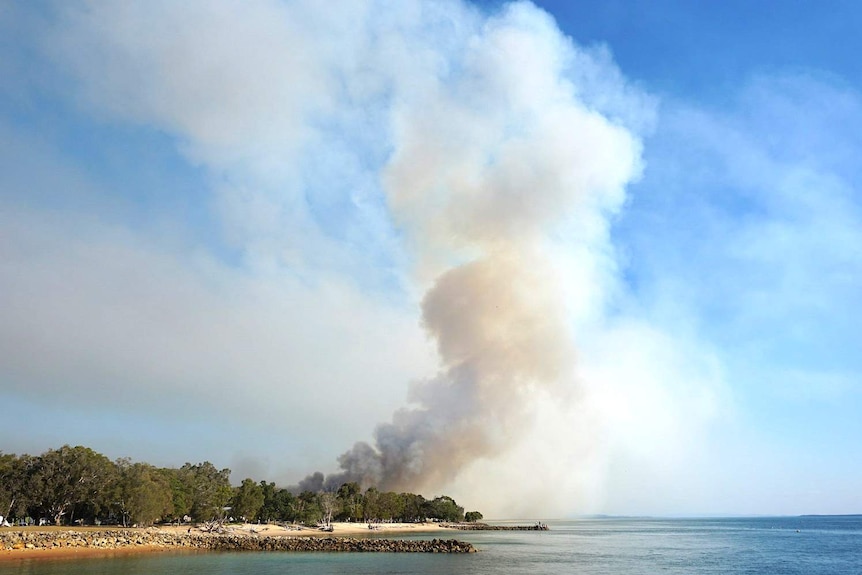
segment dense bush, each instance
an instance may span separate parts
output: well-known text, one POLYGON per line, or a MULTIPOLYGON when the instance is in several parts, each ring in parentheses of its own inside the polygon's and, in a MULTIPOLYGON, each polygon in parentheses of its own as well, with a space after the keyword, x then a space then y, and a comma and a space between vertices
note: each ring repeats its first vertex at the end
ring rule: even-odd
POLYGON ((450 497, 440 496, 428 501, 421 495, 410 493, 382 492, 372 487, 363 492, 357 483, 345 483, 334 492, 295 492, 264 481, 257 483, 248 477, 235 487, 230 486, 230 469, 218 469, 211 463, 186 464, 179 468, 160 468, 144 463, 134 463, 126 458, 113 461, 89 448, 66 446, 35 456, 0 453, 0 513, 12 521, 43 522, 59 524, 88 523, 111 523, 125 525, 148 525, 162 521, 204 521, 218 518, 311 523, 334 520, 415 522, 429 520, 458 522, 465 519, 464 510, 450 497))

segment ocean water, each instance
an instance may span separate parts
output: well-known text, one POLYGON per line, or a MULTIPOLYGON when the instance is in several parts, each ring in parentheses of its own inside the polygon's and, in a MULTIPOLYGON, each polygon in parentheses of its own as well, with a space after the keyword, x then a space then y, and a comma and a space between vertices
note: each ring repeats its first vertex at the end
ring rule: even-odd
POLYGON ((56 575, 85 574, 102 575, 173 575, 412 574, 433 575, 460 574, 561 574, 597 575, 696 574, 844 575, 862 573, 862 516, 690 519, 629 519, 609 518, 551 522, 548 532, 460 532, 452 535, 474 544, 481 552, 467 555, 399 554, 227 553, 158 553, 96 559, 28 559, 0 563, 0 574, 56 575))

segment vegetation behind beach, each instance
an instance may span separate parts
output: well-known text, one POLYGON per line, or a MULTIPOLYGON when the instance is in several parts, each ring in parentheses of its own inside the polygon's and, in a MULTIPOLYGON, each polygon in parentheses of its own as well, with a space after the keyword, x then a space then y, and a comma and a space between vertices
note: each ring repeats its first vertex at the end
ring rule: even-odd
MULTIPOLYGON (((419 494, 382 492, 371 486, 364 490, 356 483, 344 483, 335 491, 300 491, 279 487, 274 483, 246 478, 237 487, 230 484, 230 469, 219 469, 207 461, 195 464, 187 463, 178 468, 162 468, 124 458, 115 461, 87 447, 66 445, 37 456, 0 453, 0 512, 10 522, 30 524, 112 524, 144 526, 159 522, 197 522, 232 518, 245 521, 286 522, 311 524, 336 520, 364 522, 385 521, 415 522, 429 520, 456 522, 465 520, 464 509, 448 496, 442 495, 429 500, 419 494)), ((481 513, 473 511, 466 514, 469 520, 481 519, 481 513)))

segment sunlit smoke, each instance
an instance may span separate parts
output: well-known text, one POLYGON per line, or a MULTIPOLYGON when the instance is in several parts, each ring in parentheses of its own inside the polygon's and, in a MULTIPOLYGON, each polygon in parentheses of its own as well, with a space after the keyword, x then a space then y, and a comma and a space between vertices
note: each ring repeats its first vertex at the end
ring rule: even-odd
POLYGON ((624 184, 637 173, 639 146, 633 135, 590 107, 578 96, 582 90, 569 79, 576 52, 541 11, 521 3, 486 21, 463 54, 449 64, 458 74, 423 78, 423 91, 406 90, 392 111, 396 147, 384 172, 384 187, 394 219, 402 225, 413 248, 418 282, 428 286, 422 301, 422 324, 437 346, 440 368, 438 375, 411 385, 409 404, 375 429, 373 446, 361 441, 339 458, 341 473, 310 476, 302 485, 333 488, 348 480, 392 490, 419 490, 448 484, 471 462, 501 454, 520 430, 531 425, 533 396, 537 391, 554 392, 562 399, 575 378, 575 353, 558 262, 549 255, 553 244, 571 240, 589 247, 604 240, 602 223, 622 203, 624 184))
POLYGON ((494 254, 445 272, 426 295, 423 303, 424 323, 438 343, 442 369, 438 377, 413 385, 409 399, 419 407, 397 411, 391 423, 378 426, 375 433, 377 450, 361 442, 338 460, 346 473, 333 481, 353 480, 394 490, 413 489, 446 483, 466 464, 478 456, 491 456, 505 448, 510 434, 526 424, 531 393, 537 387, 553 386, 569 374, 573 355, 562 320, 547 289, 549 278, 543 275, 541 260, 511 254, 494 254))

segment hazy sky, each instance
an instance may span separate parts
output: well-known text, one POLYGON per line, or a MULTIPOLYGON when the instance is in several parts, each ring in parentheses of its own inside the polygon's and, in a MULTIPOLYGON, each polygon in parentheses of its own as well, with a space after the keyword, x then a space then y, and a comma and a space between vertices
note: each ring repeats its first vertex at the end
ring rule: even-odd
POLYGON ((0 451, 37 453, 67 443, 165 466, 208 460, 243 477, 291 483, 316 470, 337 471, 337 458, 359 440, 408 455, 426 497, 445 492, 487 516, 613 514, 773 514, 862 512, 862 343, 856 323, 862 312, 862 65, 858 35, 862 14, 851 2, 628 2, 298 1, 261 0, 250 2, 7 2, 0 4, 0 403, 5 422, 0 451))

